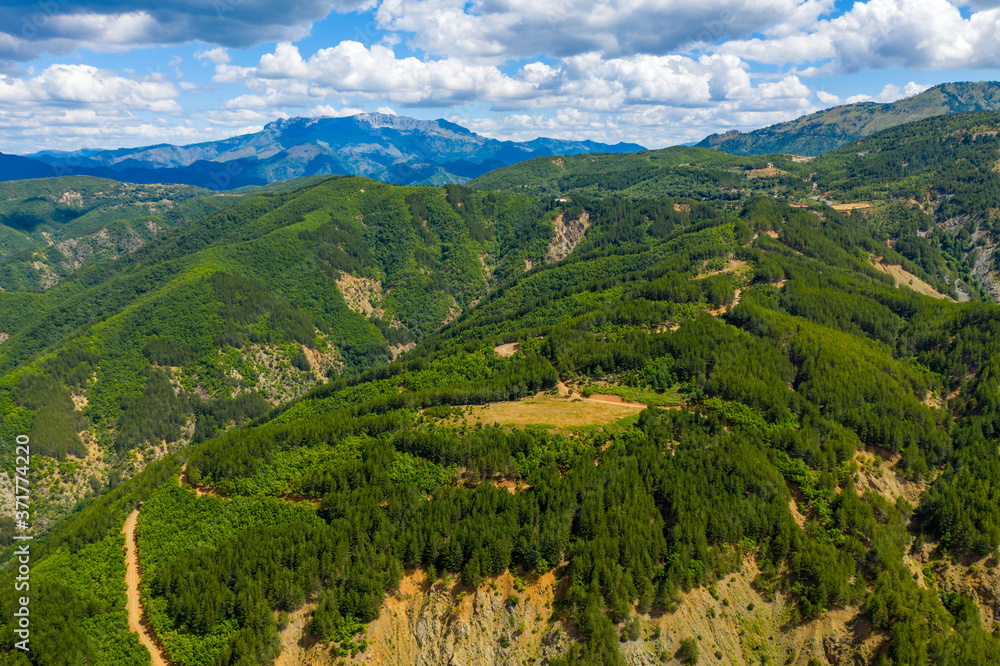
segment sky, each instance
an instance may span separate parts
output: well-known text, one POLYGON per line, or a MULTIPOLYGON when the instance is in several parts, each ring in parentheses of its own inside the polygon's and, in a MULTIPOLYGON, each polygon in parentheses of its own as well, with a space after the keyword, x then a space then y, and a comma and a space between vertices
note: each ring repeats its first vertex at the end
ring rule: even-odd
POLYGON ((444 118, 487 136, 523 141, 540 136, 614 143, 627 140, 653 149, 698 140, 712 132, 753 129, 839 104, 865 100, 892 101, 943 82, 1000 79, 1000 0, 958 4, 944 0, 739 0, 621 0, 613 3, 588 0, 163 0, 117 1, 3 0, 0 9, 0 153, 28 154, 36 151, 128 147, 160 143, 185 144, 259 131, 271 120, 299 116, 338 116, 377 111, 428 119, 444 118))

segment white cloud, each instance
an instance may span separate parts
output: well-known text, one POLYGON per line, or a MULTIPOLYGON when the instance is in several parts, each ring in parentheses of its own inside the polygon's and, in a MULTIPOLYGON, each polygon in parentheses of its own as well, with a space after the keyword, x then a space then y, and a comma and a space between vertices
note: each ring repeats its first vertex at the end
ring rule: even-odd
MULTIPOLYGON (((505 76, 496 66, 465 63, 455 59, 421 60, 413 57, 397 58, 392 48, 377 44, 367 47, 355 41, 344 41, 333 47, 319 50, 307 60, 303 59, 296 46, 286 43, 278 45, 274 52, 262 56, 256 68, 238 68, 227 65, 217 66, 214 80, 221 82, 241 81, 250 88, 266 92, 231 100, 229 106, 252 105, 263 106, 282 102, 303 104, 310 98, 321 99, 330 95, 349 93, 371 99, 377 98, 407 104, 444 105, 479 99, 527 98, 534 93, 537 84, 505 76)), ((530 76, 538 76, 538 68, 530 70, 530 76)))
POLYGON ((173 113, 179 113, 181 108, 175 99, 179 93, 172 84, 155 75, 142 80, 127 78, 103 71, 88 65, 67 65, 57 64, 49 67, 36 76, 28 78, 14 78, 0 75, 0 102, 10 107, 71 106, 83 107, 99 105, 103 108, 129 109, 173 113))
POLYGON ((35 3, 24 2, 6 3, 0 16, 0 59, 30 60, 45 52, 64 56, 82 47, 95 51, 118 52, 158 45, 181 44, 196 41, 229 47, 244 48, 264 42, 299 39, 307 35, 313 23, 324 18, 331 12, 349 12, 373 8, 377 0, 298 0, 286 3, 275 3, 268 0, 214 0, 210 3, 185 0, 132 0, 125 9, 121 0, 90 0, 85 7, 61 0, 35 3))
POLYGON ((696 42, 715 43, 725 39, 743 38, 773 25, 776 17, 815 13, 816 3, 809 0, 749 0, 736 7, 727 0, 705 0, 695 3, 684 0, 633 0, 619 3, 593 0, 550 0, 546 2, 531 0, 480 0, 466 3, 462 0, 382 0, 376 14, 379 24, 383 29, 413 33, 413 46, 435 55, 495 59, 530 57, 545 54, 560 57, 595 51, 618 57, 639 53, 662 55, 696 42))
MULTIPOLYGON (((226 64, 230 62, 230 57, 226 49, 218 47, 206 50, 201 50, 195 53, 194 57, 199 60, 208 61, 217 65, 226 64)), ((208 62, 202 62, 203 66, 208 62)))
POLYGON ((866 94, 860 94, 849 97, 846 99, 847 104, 866 101, 884 102, 891 102, 917 94, 929 88, 931 86, 917 84, 911 81, 902 88, 896 85, 890 83, 885 85, 879 94, 874 97, 866 94))
POLYGON ((840 98, 835 94, 829 93, 821 90, 817 90, 816 95, 821 104, 828 106, 832 106, 840 104, 840 98))
POLYGON ((635 55, 610 59, 596 52, 570 56, 555 64, 530 62, 507 74, 495 66, 450 58, 421 60, 397 57, 392 48, 377 44, 368 47, 348 41, 304 57, 294 45, 282 44, 261 57, 257 66, 241 68, 223 63, 216 66, 215 80, 243 83, 250 91, 225 102, 226 110, 266 113, 268 109, 312 109, 308 114, 338 115, 347 102, 331 108, 327 99, 383 101, 422 106, 449 106, 458 123, 480 131, 531 139, 543 131, 567 138, 573 136, 603 141, 638 140, 656 146, 697 138, 723 127, 782 121, 815 110, 813 91, 794 74, 756 82, 746 63, 733 55, 635 55), (465 102, 487 103, 503 114, 500 121, 478 119, 465 102))
POLYGON ((225 105, 230 108, 264 108, 282 106, 308 106, 334 95, 395 101, 407 105, 458 105, 472 101, 492 103, 495 109, 513 109, 583 106, 598 112, 615 112, 632 105, 662 104, 680 107, 704 107, 726 101, 749 105, 759 103, 803 107, 812 93, 795 75, 754 86, 746 63, 731 55, 704 55, 697 58, 680 55, 636 55, 619 58, 605 58, 596 52, 564 58, 558 66, 531 61, 509 76, 493 65, 467 63, 455 59, 419 60, 413 57, 397 58, 391 48, 378 44, 367 47, 349 40, 334 47, 322 49, 305 60, 293 44, 279 44, 273 52, 262 56, 257 67, 239 68, 224 64, 216 66, 215 81, 241 82, 255 92, 232 99, 225 105))
POLYGON ((43 149, 78 149, 84 147, 110 147, 147 145, 153 143, 187 143, 220 138, 231 132, 214 133, 183 125, 144 120, 124 110, 115 108, 54 108, 48 107, 16 109, 5 106, 0 107, 0 124, 6 129, 2 151, 25 153, 43 149))
POLYGON ((958 7, 947 0, 870 0, 855 3, 849 11, 835 18, 803 23, 794 31, 784 31, 781 25, 765 32, 767 37, 731 41, 718 47, 719 52, 735 55, 749 61, 770 64, 800 64, 834 59, 841 70, 851 72, 863 69, 878 69, 894 67, 946 70, 964 68, 987 68, 1000 66, 1000 8, 985 8, 964 19, 958 7))
MULTIPOLYGON (((950 69, 1000 66, 1000 0, 979 0, 964 15, 951 0, 870 0, 858 2, 837 16, 834 0, 710 0, 548 0, 305 0, 277 5, 267 0, 216 0, 202 4, 181 0, 107 0, 70 5, 61 1, 32 5, 20 0, 0 14, 0 121, 11 120, 12 129, 34 121, 10 114, 31 113, 79 129, 81 140, 93 138, 95 128, 120 142, 145 134, 164 140, 196 139, 254 127, 294 115, 343 116, 371 108, 417 115, 413 108, 444 109, 462 125, 498 136, 530 138, 543 133, 562 137, 636 141, 652 146, 695 139, 728 128, 748 129, 788 119, 845 101, 892 101, 925 89, 915 83, 880 82, 859 95, 836 95, 822 90, 824 77, 870 68, 950 69), (107 72, 78 62, 50 66, 35 75, 16 65, 46 52, 69 55, 82 48, 114 52, 194 40, 203 42, 193 59, 212 66, 214 88, 229 98, 217 108, 190 113, 180 122, 182 96, 210 90, 183 77, 180 55, 169 60, 170 76, 107 72), (306 53, 294 44, 328 13, 375 9, 365 36, 306 53), (233 64, 237 49, 262 42, 275 43, 252 67, 233 64)), ((21 140, 15 128, 3 134, 21 140)))
MULTIPOLYGON (((363 113, 363 109, 352 107, 344 107, 339 109, 327 104, 325 105, 318 105, 309 110, 306 115, 313 117, 347 117, 363 113)), ((383 107, 378 110, 384 113, 392 110, 387 107, 383 107)), ((393 111, 392 115, 396 115, 393 111)))

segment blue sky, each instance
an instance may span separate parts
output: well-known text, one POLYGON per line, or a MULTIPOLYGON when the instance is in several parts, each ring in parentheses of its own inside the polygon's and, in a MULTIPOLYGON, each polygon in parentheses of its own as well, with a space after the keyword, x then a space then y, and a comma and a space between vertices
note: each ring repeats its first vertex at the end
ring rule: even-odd
POLYGON ((759 127, 838 104, 868 99, 891 101, 945 81, 997 80, 1000 66, 1000 11, 993 0, 961 5, 943 0, 873 0, 855 3, 830 0, 632 0, 617 2, 572 0, 301 0, 278 4, 265 0, 166 0, 69 2, 65 0, 5 0, 0 20, 0 152, 23 154, 45 149, 109 148, 165 142, 183 144, 257 131, 273 119, 295 116, 343 115, 378 110, 423 118, 446 118, 489 136, 522 140, 538 136, 636 142, 655 148, 695 140, 711 132, 759 127))

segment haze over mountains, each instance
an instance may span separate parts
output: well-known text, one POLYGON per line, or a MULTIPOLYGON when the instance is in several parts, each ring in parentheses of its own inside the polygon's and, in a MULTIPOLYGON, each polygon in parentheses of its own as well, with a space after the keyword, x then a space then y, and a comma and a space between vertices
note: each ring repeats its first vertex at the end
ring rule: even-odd
POLYGON ((875 132, 905 123, 940 115, 980 111, 1000 110, 1000 82, 959 82, 938 85, 919 94, 890 103, 863 102, 838 106, 792 120, 744 133, 736 130, 708 136, 696 145, 739 155, 786 153, 807 156, 819 155, 863 138, 875 132))
POLYGON ((437 184, 462 182, 497 168, 537 156, 589 152, 613 153, 643 150, 641 145, 626 143, 611 145, 589 141, 569 141, 541 138, 526 142, 501 141, 481 136, 446 120, 427 121, 379 113, 333 118, 290 118, 268 123, 261 132, 179 147, 167 144, 111 150, 87 149, 70 152, 44 151, 24 157, 0 155, 0 179, 8 180, 59 175, 90 175, 137 183, 169 182, 221 189, 264 184, 295 177, 323 174, 353 174, 395 184, 437 184))
MULTIPOLYGON (((0 154, 0 181, 68 175, 90 175, 124 182, 189 184, 219 190, 266 184, 294 177, 334 174, 359 175, 394 184, 436 184, 464 182, 496 169, 536 157, 590 153, 625 153, 644 150, 635 143, 606 143, 539 138, 523 143, 486 138, 447 120, 428 121, 380 113, 367 113, 348 117, 294 118, 272 121, 260 132, 183 146, 165 144, 109 150, 44 151, 24 156, 0 154)), ((1000 109, 1000 83, 994 82, 943 83, 920 94, 890 103, 863 102, 839 106, 749 132, 731 131, 706 137, 696 145, 738 155, 778 153, 813 156, 841 147, 880 130, 939 115, 1000 109)))

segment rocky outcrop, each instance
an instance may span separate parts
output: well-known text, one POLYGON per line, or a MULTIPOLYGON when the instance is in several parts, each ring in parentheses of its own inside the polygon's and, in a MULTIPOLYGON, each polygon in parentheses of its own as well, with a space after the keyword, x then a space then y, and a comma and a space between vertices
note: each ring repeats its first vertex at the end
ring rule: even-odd
POLYGON ((392 664, 412 664, 416 666, 453 666, 457 665, 543 663, 565 652, 572 639, 561 622, 553 617, 552 605, 556 580, 552 572, 520 582, 508 572, 489 580, 475 590, 463 588, 455 577, 447 583, 438 579, 432 586, 421 570, 405 576, 398 592, 386 599, 379 618, 367 627, 367 651, 351 659, 349 663, 392 664))
POLYGON ((560 213, 553 222, 555 229, 555 235, 550 244, 546 258, 546 263, 552 263, 560 260, 569 255, 572 251, 583 239, 587 230, 592 224, 588 213, 585 210, 577 220, 566 220, 564 214, 560 213))

